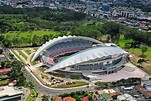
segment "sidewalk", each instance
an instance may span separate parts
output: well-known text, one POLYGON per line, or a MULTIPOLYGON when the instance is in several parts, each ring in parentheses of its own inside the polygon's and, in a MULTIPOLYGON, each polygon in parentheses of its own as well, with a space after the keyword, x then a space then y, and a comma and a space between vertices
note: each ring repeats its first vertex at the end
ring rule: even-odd
POLYGON ((24 90, 24 96, 23 97, 24 101, 26 101, 27 98, 30 94, 30 90, 27 88, 23 88, 24 90))

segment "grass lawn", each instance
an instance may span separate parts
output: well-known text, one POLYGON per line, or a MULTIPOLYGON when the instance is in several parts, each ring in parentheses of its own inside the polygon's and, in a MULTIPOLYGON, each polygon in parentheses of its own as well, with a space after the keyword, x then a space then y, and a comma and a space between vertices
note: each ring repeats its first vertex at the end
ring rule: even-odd
POLYGON ((44 67, 38 69, 42 72, 43 72, 47 69, 46 68, 42 68, 44 67))
MULTIPOLYGON (((147 62, 144 62, 140 65, 144 68, 141 68, 141 69, 149 74, 151 74, 151 47, 148 47, 148 51, 143 54, 147 57, 143 59, 147 60, 147 62)), ((138 63, 137 64, 138 59, 142 58, 140 57, 142 53, 141 50, 142 49, 137 48, 133 49, 135 48, 131 48, 130 50, 129 48, 129 52, 133 54, 133 57, 131 58, 131 62, 137 65, 138 63)))
POLYGON ((56 31, 55 31, 42 30, 38 31, 30 31, 26 32, 12 31, 5 34, 4 35, 5 38, 9 38, 7 39, 10 40, 16 37, 20 38, 25 37, 23 38, 29 37, 30 38, 34 36, 35 35, 39 36, 48 35, 55 35, 60 33, 56 31))
POLYGON ((3 85, 7 85, 9 81, 10 80, 1 80, 0 82, 0 86, 3 85))
POLYGON ((36 65, 37 62, 35 61, 31 61, 34 55, 34 53, 31 57, 30 61, 31 65, 36 65))
POLYGON ((76 81, 76 83, 75 84, 65 85, 59 85, 56 87, 55 85, 54 88, 65 88, 76 87, 83 86, 87 84, 85 81, 76 81))
MULTIPOLYGON (((144 62, 140 65, 144 68, 139 68, 141 69, 149 74, 151 74, 151 64, 150 66, 151 62, 151 61, 146 62, 148 63, 144 62)), ((134 55, 131 59, 131 62, 137 65, 139 64, 137 62, 140 57, 139 57, 135 55, 135 57, 134 55)), ((146 60, 146 59, 145 58, 145 60, 146 60)))
POLYGON ((70 78, 73 79, 79 79, 79 76, 77 75, 71 75, 70 78))
POLYGON ((18 50, 18 52, 26 61, 28 57, 20 50, 18 50))
POLYGON ((131 42, 134 41, 130 39, 128 40, 124 39, 120 39, 119 41, 118 39, 118 44, 120 47, 124 47, 125 43, 131 42))
POLYGON ((148 51, 146 53, 145 51, 145 55, 147 56, 147 58, 151 59, 151 47, 148 47, 148 51))
POLYGON ((56 31, 50 30, 52 31, 48 30, 40 30, 38 31, 29 31, 25 32, 15 31, 11 31, 2 35, 5 37, 3 38, 9 40, 11 43, 11 47, 16 47, 31 46, 32 44, 33 39, 34 41, 33 36, 35 35, 40 38, 41 38, 45 35, 48 35, 49 38, 52 39, 55 37, 56 37, 61 33, 56 31))
POLYGON ((8 75, 2 75, 1 77, 0 75, 0 79, 4 79, 8 78, 8 75))
POLYGON ((36 65, 36 61, 32 61, 31 64, 32 65, 36 65))
POLYGON ((29 56, 31 54, 31 50, 24 50, 29 56))
MULTIPOLYGON (((142 53, 140 48, 132 48, 128 50, 133 54, 134 54, 139 57, 140 57, 140 56, 142 53)), ((146 55, 146 58, 151 60, 151 47, 148 47, 148 51, 143 54, 146 55)))
POLYGON ((11 50, 20 61, 24 62, 17 53, 13 50, 11 50))
POLYGON ((102 95, 106 100, 111 98, 109 94, 107 93, 102 93, 102 95))
POLYGON ((30 89, 30 93, 27 99, 25 100, 28 101, 35 101, 33 100, 37 97, 37 93, 34 89, 30 89))
POLYGON ((37 51, 39 47, 36 47, 32 49, 36 50, 34 51, 37 51))

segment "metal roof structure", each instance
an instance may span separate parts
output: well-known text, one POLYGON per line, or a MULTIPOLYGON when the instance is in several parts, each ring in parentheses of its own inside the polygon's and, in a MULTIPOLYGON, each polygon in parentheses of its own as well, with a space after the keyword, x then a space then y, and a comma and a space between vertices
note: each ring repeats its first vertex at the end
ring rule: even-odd
POLYGON ((76 40, 76 39, 89 41, 94 42, 99 44, 103 44, 103 43, 95 39, 87 37, 79 36, 65 36, 61 37, 55 38, 54 39, 47 42, 40 47, 36 52, 31 61, 33 61, 39 56, 41 52, 49 48, 58 43, 63 42, 69 40, 76 40))
POLYGON ((91 60, 93 59, 106 57, 112 55, 126 54, 129 53, 124 50, 118 47, 108 46, 97 46, 99 47, 94 47, 86 49, 82 51, 76 53, 62 60, 50 68, 45 71, 45 72, 49 72, 51 71, 60 69, 65 67, 74 65, 82 62, 91 60))

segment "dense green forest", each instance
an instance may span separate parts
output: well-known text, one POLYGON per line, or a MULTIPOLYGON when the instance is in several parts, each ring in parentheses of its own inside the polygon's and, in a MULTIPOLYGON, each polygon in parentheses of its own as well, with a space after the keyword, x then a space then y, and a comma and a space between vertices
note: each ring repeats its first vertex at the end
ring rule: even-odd
POLYGON ((63 26, 71 26, 67 24, 69 23, 64 23, 62 22, 71 21, 78 21, 84 19, 86 15, 82 13, 78 12, 74 12, 70 10, 64 9, 56 10, 52 10, 48 8, 23 8, 25 9, 17 8, 13 8, 9 6, 0 7, 0 14, 1 12, 0 19, 0 31, 3 33, 10 31, 28 31, 32 30, 49 29, 56 29, 56 30, 60 28, 61 30, 60 26, 59 28, 60 24, 63 26))
POLYGON ((1 33, 0 37, 0 41, 7 47, 16 47, 35 46, 40 45, 44 43, 49 40, 59 36, 68 35, 75 35, 86 36, 98 39, 99 40, 102 35, 108 35, 108 39, 112 39, 113 43, 114 42, 119 39, 120 35, 123 34, 125 39, 132 39, 132 40, 141 42, 150 46, 151 44, 151 33, 138 31, 137 29, 127 27, 116 23, 104 21, 97 19, 92 19, 84 14, 80 12, 76 12, 69 10, 66 9, 52 10, 48 8, 22 8, 24 9, 18 8, 13 8, 9 6, 3 6, 5 7, 0 7, 0 33, 1 33))

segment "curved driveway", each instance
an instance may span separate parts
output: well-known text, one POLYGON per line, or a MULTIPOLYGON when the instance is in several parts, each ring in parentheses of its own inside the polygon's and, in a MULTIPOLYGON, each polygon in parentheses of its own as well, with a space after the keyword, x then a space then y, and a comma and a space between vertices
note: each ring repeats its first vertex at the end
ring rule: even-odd
POLYGON ((66 93, 77 91, 83 90, 86 91, 95 91, 94 88, 95 87, 91 87, 87 88, 86 86, 78 87, 71 88, 65 89, 61 88, 63 89, 51 88, 49 87, 44 85, 37 79, 28 66, 25 66, 26 72, 25 70, 26 74, 26 78, 34 83, 35 87, 35 88, 38 92, 46 94, 55 95, 66 93))
MULTIPOLYGON (((25 69, 24 74, 28 81, 29 81, 33 82, 35 90, 40 93, 42 93, 52 95, 57 95, 61 94, 66 93, 77 91, 83 90, 84 91, 95 91, 94 87, 91 86, 87 88, 86 86, 77 87, 69 88, 63 88, 61 89, 53 88, 43 85, 32 72, 33 69, 32 68, 33 68, 35 67, 31 67, 31 68, 30 70, 30 67, 26 66, 25 65, 25 69)), ((19 60, 16 56, 12 51, 9 51, 13 54, 14 54, 15 57, 19 60)))

